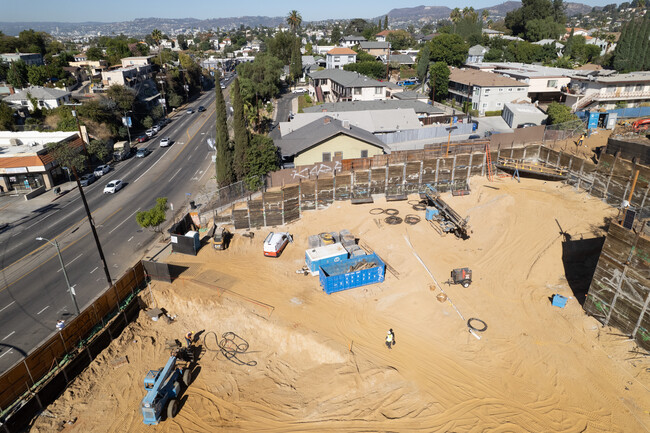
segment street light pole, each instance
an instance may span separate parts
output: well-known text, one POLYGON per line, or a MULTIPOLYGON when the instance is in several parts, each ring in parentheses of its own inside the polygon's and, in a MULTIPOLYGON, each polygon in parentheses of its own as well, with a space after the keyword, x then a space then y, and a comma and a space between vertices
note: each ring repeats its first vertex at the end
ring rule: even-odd
POLYGON ((45 241, 53 245, 56 249, 57 253, 60 263, 67 287, 72 299, 77 315, 78 316, 80 315, 80 311, 77 303, 76 296, 75 292, 70 283, 67 273, 60 250, 57 240, 51 241, 42 237, 37 237, 36 240, 39 241, 45 241))

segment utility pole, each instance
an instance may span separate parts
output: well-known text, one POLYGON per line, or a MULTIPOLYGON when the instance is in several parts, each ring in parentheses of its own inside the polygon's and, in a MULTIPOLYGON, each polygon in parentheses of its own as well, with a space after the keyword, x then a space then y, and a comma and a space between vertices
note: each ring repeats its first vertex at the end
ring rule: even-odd
POLYGON ((71 286, 63 260, 59 246, 57 240, 51 241, 42 237, 37 237, 36 240, 39 241, 45 241, 49 243, 55 247, 58 256, 65 281, 76 311, 77 316, 81 315, 80 314, 80 310, 76 298, 76 294, 73 287, 71 286))

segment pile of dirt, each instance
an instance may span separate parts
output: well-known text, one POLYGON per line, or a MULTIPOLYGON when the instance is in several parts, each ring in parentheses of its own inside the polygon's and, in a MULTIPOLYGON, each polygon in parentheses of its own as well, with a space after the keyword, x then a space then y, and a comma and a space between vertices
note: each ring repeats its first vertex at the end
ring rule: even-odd
POLYGON ((157 283, 141 297, 177 316, 175 322, 151 321, 143 312, 48 409, 56 418, 38 417, 31 431, 51 431, 60 420, 78 418, 68 431, 118 432, 151 430, 141 422, 140 402, 145 393, 141 381, 148 370, 163 366, 169 355, 164 341, 181 338, 189 329, 199 334, 198 349, 202 354, 176 417, 160 424, 155 431, 231 432, 236 431, 284 432, 291 431, 489 431, 626 432, 647 430, 650 374, 648 358, 633 354, 635 343, 587 316, 574 298, 562 309, 551 306, 549 297, 556 293, 571 297, 562 261, 562 236, 555 219, 575 238, 602 235, 597 228, 616 212, 600 201, 558 183, 529 180, 492 182, 472 178, 470 196, 443 198, 461 215, 470 217, 471 235, 465 242, 450 235, 440 237, 424 219, 424 211, 414 211, 407 201, 353 206, 348 202, 337 202, 324 211, 303 212, 302 219, 286 227, 260 230, 252 240, 237 232, 228 251, 202 249, 197 256, 171 255, 170 262, 187 268, 173 284, 157 283), (399 278, 388 272, 384 283, 327 295, 319 287, 318 278, 296 273, 303 265, 308 235, 347 229, 369 245, 398 272, 399 278), (286 230, 295 238, 278 260, 263 257, 261 244, 266 232, 286 230), (416 213, 423 218, 418 224, 377 225, 369 210, 376 207, 396 208, 401 216, 416 213), (217 350, 216 340, 229 331, 248 343, 248 350, 229 360, 217 350), (474 271, 471 287, 444 284, 453 268, 468 266, 474 271), (466 321, 473 316, 489 324, 480 340, 469 334, 466 321), (435 298, 440 293, 414 253, 421 257, 450 299, 442 303, 435 298), (383 343, 388 328, 395 330, 396 344, 390 351, 383 343), (127 356, 128 364, 112 365, 116 359, 127 356))

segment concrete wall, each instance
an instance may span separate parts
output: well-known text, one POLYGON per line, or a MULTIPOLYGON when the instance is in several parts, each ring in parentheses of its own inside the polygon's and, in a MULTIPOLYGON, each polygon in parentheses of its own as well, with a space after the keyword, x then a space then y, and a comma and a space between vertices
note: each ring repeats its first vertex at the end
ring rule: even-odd
POLYGON ((342 152, 342 159, 361 158, 361 150, 368 150, 368 156, 378 155, 383 153, 383 149, 379 147, 345 135, 339 135, 304 152, 295 157, 294 162, 295 166, 302 165, 308 165, 318 163, 323 161, 323 152, 330 152, 331 160, 335 160, 335 152, 342 152))

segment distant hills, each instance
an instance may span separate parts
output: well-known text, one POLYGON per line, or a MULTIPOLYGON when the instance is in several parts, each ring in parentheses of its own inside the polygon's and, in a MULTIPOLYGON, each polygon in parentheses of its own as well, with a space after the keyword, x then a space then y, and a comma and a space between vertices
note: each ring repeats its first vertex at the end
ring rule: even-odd
MULTIPOLYGON (((194 30, 229 29, 239 28, 241 25, 253 27, 259 26, 274 27, 286 22, 285 17, 249 16, 241 17, 215 18, 209 19, 181 18, 168 19, 164 18, 139 18, 131 21, 113 22, 84 22, 80 23, 60 22, 0 22, 0 30, 8 35, 17 35, 21 30, 30 29, 46 32, 53 35, 79 36, 123 34, 135 36, 149 34, 156 28, 166 33, 177 34, 194 30)), ((422 6, 391 9, 387 14, 381 16, 388 15, 390 19, 401 22, 427 20, 427 21, 444 19, 448 18, 452 9, 445 6, 422 6)), ((508 1, 488 8, 491 16, 504 17, 506 13, 521 7, 521 1, 508 1)), ((581 13, 585 14, 591 11, 592 7, 581 3, 565 2, 567 15, 572 16, 581 13)))

